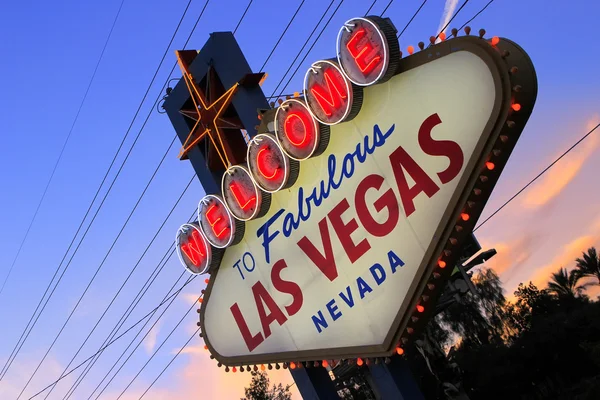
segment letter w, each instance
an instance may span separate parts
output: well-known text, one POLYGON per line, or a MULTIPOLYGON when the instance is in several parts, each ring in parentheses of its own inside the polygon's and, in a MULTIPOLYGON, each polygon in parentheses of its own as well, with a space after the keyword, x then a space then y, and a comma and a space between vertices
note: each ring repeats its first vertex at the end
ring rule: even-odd
POLYGON ((184 253, 190 260, 195 266, 200 266, 205 254, 202 250, 205 250, 203 241, 198 231, 193 230, 189 238, 187 243, 181 245, 181 249, 184 253))
POLYGON ((341 106, 341 99, 346 99, 347 95, 344 89, 343 84, 329 69, 324 72, 324 78, 327 88, 326 89, 317 84, 312 85, 311 92, 316 99, 320 107, 327 116, 331 116, 333 112, 341 106))

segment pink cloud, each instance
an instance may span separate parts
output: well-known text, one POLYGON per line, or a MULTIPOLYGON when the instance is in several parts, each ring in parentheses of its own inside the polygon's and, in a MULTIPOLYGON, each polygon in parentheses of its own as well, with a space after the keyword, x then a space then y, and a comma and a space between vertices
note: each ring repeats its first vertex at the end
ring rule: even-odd
MULTIPOLYGON (((595 152, 600 142, 597 135, 592 134, 583 142, 562 159, 554 166, 527 191, 522 201, 523 205, 529 208, 534 208, 542 206, 546 204, 560 194, 566 187, 580 172, 587 159, 595 152)), ((600 122, 600 115, 594 115, 586 124, 587 130, 590 130, 600 122)), ((551 158, 554 160, 558 154, 551 158)))

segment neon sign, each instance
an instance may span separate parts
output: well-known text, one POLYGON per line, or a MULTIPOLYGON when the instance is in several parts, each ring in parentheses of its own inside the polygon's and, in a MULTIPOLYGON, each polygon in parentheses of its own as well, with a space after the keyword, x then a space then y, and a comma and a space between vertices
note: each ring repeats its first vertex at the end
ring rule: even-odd
POLYGON ((283 101, 262 120, 259 133, 247 142, 246 163, 228 167, 221 181, 222 195, 206 195, 199 204, 196 233, 188 227, 177 238, 178 253, 184 266, 193 273, 212 272, 199 315, 206 346, 219 362, 232 367, 252 363, 283 362, 290 367, 323 355, 322 366, 334 360, 364 357, 375 358, 404 353, 402 346, 409 341, 430 310, 446 276, 458 260, 461 244, 473 228, 531 112, 537 91, 535 72, 525 51, 508 40, 469 37, 447 40, 402 60, 395 29, 388 19, 369 17, 349 19, 340 30, 337 39, 337 60, 315 61, 304 75, 303 96, 283 101), (218 267, 214 260, 216 249, 227 249, 218 267))
POLYGON ((274 120, 275 124, 275 132, 277 139, 283 150, 290 158, 301 161, 311 157, 320 155, 326 148, 329 141, 329 126, 321 124, 314 118, 304 102, 296 99, 289 99, 282 103, 276 112, 274 120))
POLYGON ((370 17, 366 18, 355 18, 346 22, 338 33, 337 46, 337 56, 339 64, 350 81, 359 86, 367 86, 387 81, 394 75, 399 57, 399 49, 398 42, 392 39, 396 33, 394 28, 389 20, 377 17, 370 17))
POLYGON ((203 274, 209 271, 212 263, 212 249, 201 232, 197 224, 192 223, 183 225, 177 230, 176 243, 176 247, 178 256, 182 264, 193 274, 203 274))

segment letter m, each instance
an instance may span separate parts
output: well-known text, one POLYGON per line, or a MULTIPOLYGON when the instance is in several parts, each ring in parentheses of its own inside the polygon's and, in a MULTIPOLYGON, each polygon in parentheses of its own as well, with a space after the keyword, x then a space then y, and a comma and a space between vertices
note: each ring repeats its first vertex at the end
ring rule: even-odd
POLYGON ((310 90, 326 116, 331 116, 333 112, 340 108, 342 104, 342 100, 347 98, 348 94, 346 92, 344 82, 337 77, 330 68, 324 71, 324 79, 326 86, 326 88, 315 83, 310 90))

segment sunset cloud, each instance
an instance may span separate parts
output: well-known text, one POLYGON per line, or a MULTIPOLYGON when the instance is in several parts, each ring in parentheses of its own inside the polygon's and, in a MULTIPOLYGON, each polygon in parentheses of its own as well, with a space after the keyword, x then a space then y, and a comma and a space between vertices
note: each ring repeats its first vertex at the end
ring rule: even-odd
POLYGON ((155 324, 153 327, 145 338, 143 342, 144 349, 145 349, 147 354, 151 354, 154 349, 156 345, 158 333, 160 328, 159 327, 160 323, 155 324))
POLYGON ((582 252, 587 250, 588 248, 597 244, 600 237, 600 235, 587 235, 579 237, 575 239, 563 247, 561 252, 555 257, 551 263, 536 269, 535 273, 530 280, 541 289, 546 287, 552 273, 563 267, 567 268, 569 270, 575 266, 575 259, 581 256, 582 252))
MULTIPOLYGON (((586 161, 596 150, 600 141, 597 135, 592 134, 588 138, 544 174, 526 193, 523 199, 522 204, 527 207, 532 208, 543 206, 560 194, 565 188, 579 173, 586 161)), ((587 131, 591 129, 600 122, 600 115, 594 115, 586 124, 587 131)), ((556 159, 557 155, 551 159, 556 159)))

